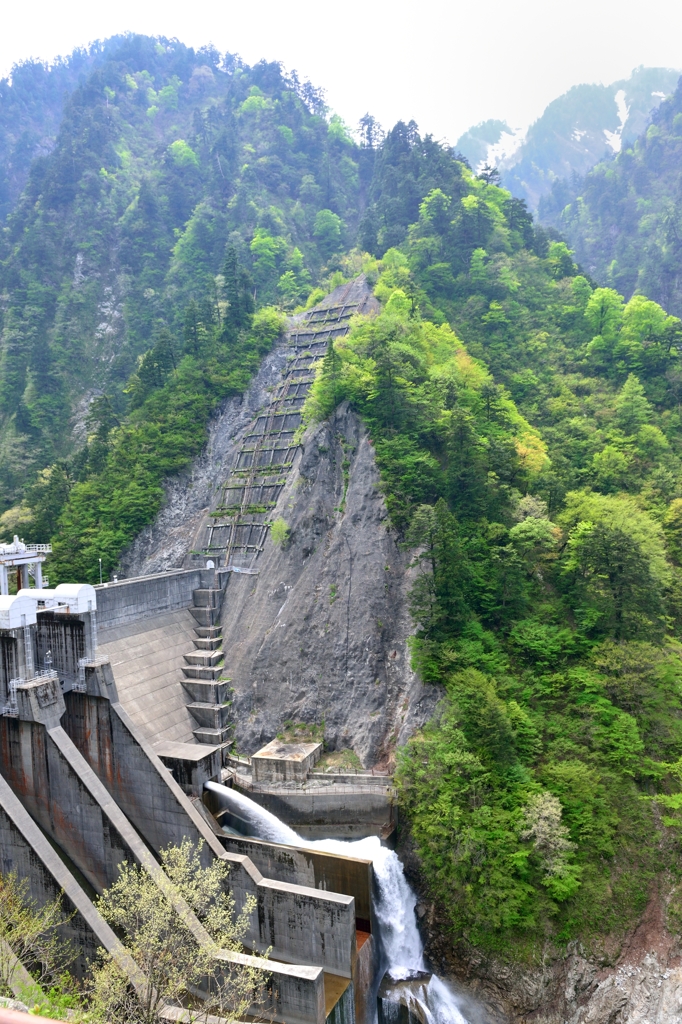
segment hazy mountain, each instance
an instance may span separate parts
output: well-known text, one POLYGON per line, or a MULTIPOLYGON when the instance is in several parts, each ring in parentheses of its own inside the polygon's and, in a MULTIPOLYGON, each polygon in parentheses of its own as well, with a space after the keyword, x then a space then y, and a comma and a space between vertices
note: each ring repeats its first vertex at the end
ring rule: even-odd
POLYGON ((558 229, 567 239, 584 268, 601 284, 613 287, 628 297, 636 292, 662 303, 671 314, 682 315, 682 202, 680 191, 680 161, 682 154, 682 88, 677 89, 653 114, 651 123, 632 145, 625 146, 615 159, 597 164, 584 178, 574 177, 570 180, 558 180, 540 203, 540 215, 544 222, 558 229))
POLYGON ((95 42, 87 48, 78 48, 66 57, 59 57, 51 63, 34 60, 27 60, 14 65, 10 75, 0 80, 0 222, 4 221, 18 199, 27 180, 31 164, 35 157, 47 155, 54 147, 66 100, 76 87, 83 83, 92 69, 106 60, 120 45, 123 37, 113 37, 103 42, 95 42))
POLYGON ((578 85, 550 103, 540 118, 525 132, 511 129, 504 121, 488 120, 470 129, 456 141, 456 147, 469 161, 475 170, 486 163, 501 170, 503 184, 517 197, 525 199, 532 209, 537 209, 540 197, 551 189, 553 181, 576 174, 583 175, 596 163, 619 152, 624 143, 631 142, 644 130, 654 109, 675 89, 680 72, 672 69, 639 67, 629 78, 606 85, 578 85))

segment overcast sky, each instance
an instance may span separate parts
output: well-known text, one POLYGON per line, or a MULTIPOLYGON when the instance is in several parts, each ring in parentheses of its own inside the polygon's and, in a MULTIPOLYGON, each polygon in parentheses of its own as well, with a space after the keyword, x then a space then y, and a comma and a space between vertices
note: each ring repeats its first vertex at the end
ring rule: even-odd
POLYGON ((415 119, 422 130, 452 143, 469 126, 491 117, 506 119, 512 127, 526 126, 540 115, 547 103, 573 85, 584 82, 610 82, 626 76, 638 65, 682 68, 682 2, 672 0, 630 7, 619 0, 574 0, 569 4, 539 0, 471 0, 376 3, 354 0, 334 4, 311 0, 110 0, 106 3, 89 0, 34 0, 30 3, 1 0, 0 73, 7 74, 13 63, 30 57, 51 59, 95 39, 126 31, 175 37, 195 48, 210 41, 220 50, 238 53, 250 64, 262 58, 281 61, 326 90, 328 104, 352 126, 368 110, 388 128, 399 119, 415 119))

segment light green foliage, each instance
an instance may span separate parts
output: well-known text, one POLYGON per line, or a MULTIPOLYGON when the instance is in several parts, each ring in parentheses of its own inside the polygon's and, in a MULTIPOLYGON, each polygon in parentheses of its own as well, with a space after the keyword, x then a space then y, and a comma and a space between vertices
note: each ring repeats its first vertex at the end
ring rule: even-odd
POLYGON ((324 256, 328 258, 338 251, 341 245, 343 223, 340 217, 328 209, 322 209, 316 215, 313 233, 324 256))
POLYGON ((567 494, 565 510, 559 519, 567 531, 566 555, 563 560, 562 570, 570 579, 576 593, 585 595, 579 607, 581 616, 590 615, 592 626, 599 624, 618 640, 640 636, 652 636, 664 629, 662 597, 671 580, 671 570, 666 558, 662 528, 647 513, 639 509, 631 498, 576 492, 567 494))
POLYGON ((5 994, 17 994, 27 970, 36 981, 36 990, 25 993, 32 1003, 43 987, 57 983, 78 956, 78 950, 74 949, 60 937, 59 929, 74 916, 65 913, 60 896, 40 906, 31 896, 28 880, 19 878, 15 871, 0 876, 0 982, 5 994))
POLYGON ((240 108, 241 113, 246 114, 255 114, 268 109, 269 104, 267 99, 262 92, 257 86, 251 86, 250 95, 245 99, 240 108))
POLYGON ((169 147, 169 153, 176 166, 182 169, 193 168, 198 168, 199 162, 196 154, 184 140, 175 140, 169 147))
MULTIPOLYGON (((233 897, 229 895, 227 863, 216 859, 205 869, 201 864, 200 851, 186 838, 180 846, 161 850, 161 864, 166 876, 163 890, 144 868, 121 863, 119 878, 98 899, 98 909, 105 919, 122 935, 124 944, 141 973, 142 991, 132 991, 114 957, 104 955, 94 971, 90 995, 91 1013, 95 1020, 152 1024, 162 1019, 160 1012, 164 1003, 180 1003, 190 997, 193 989, 202 988, 205 977, 215 975, 216 956, 223 950, 235 953, 244 952, 242 942, 248 930, 250 917, 255 908, 255 897, 247 897, 239 917, 235 917, 233 897), (183 904, 191 909, 203 925, 211 940, 201 945, 182 916, 183 904)), ((207 999, 202 999, 201 1012, 239 1019, 249 1010, 265 979, 249 966, 231 965, 222 959, 220 973, 213 982, 207 999)))
POLYGON ((284 547, 288 541, 290 534, 290 530, 285 520, 280 517, 272 522, 270 529, 270 535, 274 544, 279 547, 284 547))

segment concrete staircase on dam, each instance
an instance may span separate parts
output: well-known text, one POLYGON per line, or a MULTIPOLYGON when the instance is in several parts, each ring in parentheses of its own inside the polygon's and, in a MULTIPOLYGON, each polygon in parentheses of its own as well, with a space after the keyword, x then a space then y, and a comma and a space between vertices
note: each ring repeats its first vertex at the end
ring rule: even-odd
POLYGON ((195 650, 184 655, 184 660, 182 685, 192 700, 186 707, 198 724, 192 733, 200 744, 222 745, 232 739, 233 725, 230 719, 231 693, 230 680, 224 677, 224 657, 219 619, 223 591, 219 588, 202 588, 194 591, 190 613, 196 621, 194 645, 195 650))

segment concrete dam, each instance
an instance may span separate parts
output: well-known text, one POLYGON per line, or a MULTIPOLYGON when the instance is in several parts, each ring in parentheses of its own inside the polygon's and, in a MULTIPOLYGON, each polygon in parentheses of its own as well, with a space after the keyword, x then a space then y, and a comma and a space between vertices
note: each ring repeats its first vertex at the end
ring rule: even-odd
MULTIPOLYGON (((324 428, 331 436, 326 450, 318 427, 312 446, 298 434, 304 398, 330 339, 344 335, 355 312, 371 312, 374 301, 362 277, 298 318, 263 373, 272 383, 251 416, 240 413, 211 478, 177 516, 178 483, 155 527, 139 539, 128 560, 138 574, 111 584, 43 586, 42 564, 49 550, 19 541, 0 547, 0 846, 3 874, 16 869, 40 904, 61 893, 73 916, 63 930, 80 950, 76 970, 83 975, 99 947, 115 956, 134 987, 141 985, 136 966, 96 908, 96 897, 117 878, 121 862, 140 865, 163 891, 159 851, 188 837, 201 847, 205 865, 218 858, 230 866, 229 884, 237 912, 253 897, 244 961, 262 971, 273 1019, 286 1024, 371 1024, 379 1008, 387 1021, 397 1006, 421 1021, 460 1020, 447 992, 377 999, 377 987, 386 970, 393 982, 428 984, 414 916, 414 902, 397 857, 384 845, 395 829, 395 802, 387 744, 428 717, 434 704, 407 667, 406 629, 396 597, 403 556, 386 532, 370 560, 351 545, 367 541, 345 512, 367 492, 365 514, 374 523, 383 504, 370 471, 368 440, 347 410, 324 428), (304 592, 316 593, 309 574, 345 571, 331 552, 335 545, 355 556, 354 592, 324 608, 333 630, 333 671, 342 674, 346 693, 338 708, 323 680, 330 641, 303 644, 276 613, 304 592), (326 771, 317 766, 320 741, 285 743, 275 738, 287 719, 323 720, 331 749, 349 746, 358 709, 364 719, 355 744, 367 769, 326 771), (312 460, 318 464, 318 484, 345 498, 324 530, 314 493, 303 495, 309 518, 296 520, 312 460), (293 548, 285 554, 269 540, 270 525, 281 511, 292 526, 293 548), (388 622, 379 636, 358 635, 353 617, 379 611, 388 622), (320 460, 336 445, 339 457, 329 481, 320 460), (292 647, 307 664, 296 680, 292 647), (17 593, 10 595, 8 580, 16 571, 17 593), (287 577, 280 562, 284 555, 292 562, 287 577)), ((210 939, 187 905, 182 911, 199 945, 210 939)), ((168 1020, 177 1019, 177 1007, 168 1006, 168 1020)))

